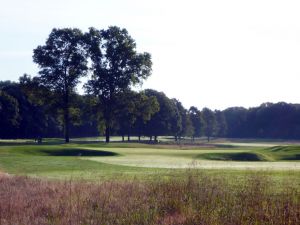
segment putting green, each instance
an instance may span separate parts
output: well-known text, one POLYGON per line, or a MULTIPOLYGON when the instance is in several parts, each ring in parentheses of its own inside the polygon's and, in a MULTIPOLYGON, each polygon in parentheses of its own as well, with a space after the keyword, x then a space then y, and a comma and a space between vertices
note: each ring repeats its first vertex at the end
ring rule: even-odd
POLYGON ((6 142, 0 143, 0 171, 10 174, 25 175, 38 177, 41 176, 51 178, 80 178, 96 180, 123 178, 138 177, 142 179, 151 179, 157 177, 184 176, 184 170, 181 168, 192 168, 207 169, 206 172, 231 176, 233 170, 237 175, 259 170, 265 170, 282 177, 289 176, 291 173, 293 178, 298 180, 300 169, 300 145, 277 145, 271 144, 267 146, 265 144, 255 143, 252 147, 247 143, 240 145, 233 145, 229 143, 222 144, 218 143, 194 145, 157 144, 123 143, 116 142, 108 144, 96 142, 89 142, 64 144, 52 140, 41 145, 26 143, 15 142, 10 143, 6 142))
MULTIPOLYGON (((215 150, 211 149, 191 150, 167 149, 132 148, 100 148, 96 150, 116 152, 116 156, 96 157, 81 157, 81 159, 117 165, 140 167, 159 168, 192 168, 215 169, 242 169, 265 170, 300 170, 300 162, 296 161, 273 161, 267 150, 265 155, 263 151, 253 152, 250 150, 243 150, 239 149, 235 150, 231 149, 221 149, 215 150), (216 160, 219 156, 220 158, 216 160)), ((85 149, 92 150, 89 147, 85 149)))

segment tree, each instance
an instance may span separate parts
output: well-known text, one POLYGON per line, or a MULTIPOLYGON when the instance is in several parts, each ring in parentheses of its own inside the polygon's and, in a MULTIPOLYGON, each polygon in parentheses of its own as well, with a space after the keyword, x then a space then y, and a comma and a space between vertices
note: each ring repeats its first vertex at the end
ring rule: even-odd
POLYGON ((83 33, 78 29, 74 29, 67 28, 63 29, 53 29, 44 46, 39 46, 34 50, 33 61, 38 64, 40 68, 39 75, 39 80, 42 85, 59 94, 62 101, 61 105, 63 112, 65 142, 69 142, 70 114, 70 94, 75 91, 75 89, 81 77, 86 75, 87 69, 87 64, 86 53, 83 44, 83 33))
POLYGON ((159 104, 159 111, 152 116, 150 120, 146 123, 146 128, 145 126, 146 133, 150 138, 151 141, 153 136, 154 136, 155 141, 157 141, 157 137, 161 135, 167 135, 172 133, 172 126, 175 115, 177 109, 173 101, 166 96, 163 92, 159 92, 155 90, 149 89, 145 89, 145 93, 148 97, 155 96, 159 104))
POLYGON ((223 111, 227 124, 227 137, 231 138, 235 137, 239 138, 246 137, 247 130, 249 129, 253 130, 252 126, 255 120, 253 119, 251 123, 247 124, 248 111, 246 108, 240 107, 232 107, 228 108, 223 111))
POLYGON ((0 124, 0 137, 9 137, 9 131, 12 131, 19 123, 19 105, 17 100, 13 97, 9 95, 5 92, 1 90, 0 91, 0 119, 1 117, 0 124))
POLYGON ((196 137, 200 137, 201 136, 203 132, 204 124, 201 112, 200 111, 197 107, 193 106, 191 108, 190 106, 189 112, 190 118, 194 128, 194 134, 192 138, 193 138, 194 141, 195 136, 196 137))
POLYGON ((132 86, 140 83, 151 74, 151 67, 152 65, 150 53, 137 53, 135 42, 125 29, 113 26, 108 28, 107 30, 98 30, 94 28, 90 28, 89 32, 85 36, 86 45, 92 62, 92 76, 85 86, 87 92, 97 96, 99 101, 102 106, 106 129, 106 142, 110 142, 110 131, 116 112, 116 103, 118 94, 128 89, 132 86))
POLYGON ((118 130, 122 137, 122 141, 124 141, 124 137, 126 133, 128 136, 128 141, 130 141, 130 137, 132 128, 136 120, 137 114, 135 105, 137 100, 137 93, 133 91, 128 91, 121 93, 117 98, 117 108, 118 112, 116 117, 117 117, 118 130))
POLYGON ((171 99, 174 105, 174 112, 170 115, 172 115, 171 120, 171 132, 174 137, 176 142, 177 142, 179 138, 179 141, 181 137, 183 132, 183 124, 184 108, 181 103, 177 99, 173 98, 175 99, 171 99))
POLYGON ((175 105, 175 111, 174 115, 172 119, 172 130, 175 135, 175 141, 182 139, 180 138, 182 137, 192 137, 194 132, 194 128, 190 118, 190 116, 188 112, 184 107, 180 101, 176 99, 172 99, 172 100, 175 105))
POLYGON ((213 111, 207 108, 204 108, 202 111, 203 119, 205 124, 204 128, 204 132, 207 137, 208 143, 210 140, 210 136, 211 138, 214 134, 215 136, 216 128, 216 120, 215 115, 213 111))
POLYGON ((181 136, 189 137, 193 137, 194 135, 194 128, 191 120, 190 115, 186 109, 185 108, 184 113, 182 116, 182 125, 183 129, 182 130, 181 136))
POLYGON ((134 133, 138 135, 140 142, 141 133, 142 135, 142 130, 146 122, 150 120, 153 114, 155 114, 159 109, 159 104, 154 96, 148 97, 142 92, 138 93, 133 91, 127 91, 122 94, 118 98, 118 118, 119 132, 122 136, 122 140, 124 141, 124 135, 127 134, 128 136, 128 142, 130 139, 130 135, 134 134, 134 133))
POLYGON ((216 133, 218 136, 219 137, 225 137, 227 133, 227 125, 225 117, 223 112, 219 110, 215 110, 215 114, 217 125, 216 133))
POLYGON ((159 110, 160 109, 159 104, 156 97, 154 96, 147 96, 144 92, 140 92, 137 97, 137 100, 135 105, 136 109, 136 115, 135 132, 137 133, 139 141, 141 140, 141 135, 146 133, 144 129, 147 122, 151 120, 152 116, 154 116, 159 110))

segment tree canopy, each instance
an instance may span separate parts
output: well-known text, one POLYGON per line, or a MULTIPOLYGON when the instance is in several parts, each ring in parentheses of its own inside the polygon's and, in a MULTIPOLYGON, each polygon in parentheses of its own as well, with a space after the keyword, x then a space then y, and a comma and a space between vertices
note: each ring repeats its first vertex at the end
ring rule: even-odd
POLYGON ((98 30, 94 28, 90 28, 89 32, 85 34, 86 46, 92 62, 91 71, 92 69, 92 76, 85 86, 87 92, 95 96, 97 96, 102 106, 103 116, 105 121, 106 133, 106 142, 109 142, 110 132, 116 111, 117 99, 118 94, 127 90, 133 85, 140 83, 151 74, 151 67, 152 65, 150 53, 137 53, 135 41, 128 33, 126 29, 122 29, 114 26, 104 30, 98 30))
POLYGON ((39 75, 39 81, 42 85, 59 94, 61 98, 61 106, 63 110, 63 114, 65 137, 65 142, 69 142, 70 114, 70 94, 75 91, 75 88, 79 82, 80 77, 85 76, 87 71, 87 63, 86 52, 83 43, 83 33, 78 29, 74 29, 66 28, 64 29, 53 29, 44 46, 39 46, 34 50, 33 61, 38 64, 40 68, 39 75))

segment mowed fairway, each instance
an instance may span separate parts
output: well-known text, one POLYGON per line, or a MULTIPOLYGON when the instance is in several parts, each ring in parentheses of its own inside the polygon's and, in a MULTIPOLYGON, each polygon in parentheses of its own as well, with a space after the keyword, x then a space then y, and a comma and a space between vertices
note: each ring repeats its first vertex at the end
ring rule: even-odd
MULTIPOLYGON (((278 159, 277 155, 269 151, 271 150, 256 150, 237 148, 239 149, 200 149, 188 150, 178 149, 130 148, 92 148, 102 151, 110 151, 117 154, 113 156, 101 157, 93 156, 95 157, 82 157, 83 160, 89 160, 111 164, 141 167, 168 168, 194 168, 217 169, 251 169, 258 170, 262 169, 267 170, 300 170, 300 162, 296 155, 294 160, 282 157, 283 158, 278 159)), ((90 150, 91 148, 86 148, 90 150)))
POLYGON ((295 144, 279 143, 260 143, 252 142, 248 143, 228 142, 222 143, 218 142, 207 144, 207 143, 196 145, 147 144, 129 143, 115 143, 106 144, 99 142, 86 141, 74 142, 70 144, 63 144, 54 139, 41 145, 33 144, 29 142, 2 142, 0 146, 0 171, 10 174, 24 175, 53 178, 109 179, 128 178, 136 177, 145 179, 158 177, 171 176, 179 176, 187 168, 204 171, 208 171, 215 174, 236 174, 247 173, 250 171, 267 171, 275 174, 282 173, 294 176, 299 178, 300 172, 300 146, 295 144))

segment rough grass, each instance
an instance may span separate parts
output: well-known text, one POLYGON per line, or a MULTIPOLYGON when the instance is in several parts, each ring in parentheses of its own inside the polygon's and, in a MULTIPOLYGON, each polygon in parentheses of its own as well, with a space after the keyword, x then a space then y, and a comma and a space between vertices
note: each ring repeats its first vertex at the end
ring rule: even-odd
POLYGON ((300 194, 299 189, 286 183, 282 188, 278 189, 278 183, 274 183, 260 173, 260 175, 252 174, 243 178, 244 182, 234 183, 228 183, 226 179, 213 177, 200 173, 185 172, 185 179, 160 180, 144 182, 135 180, 131 182, 111 181, 98 184, 68 180, 63 182, 42 180, 22 177, 10 177, 4 176, 0 177, 0 225, 61 225, 70 224, 74 225, 113 224, 139 224, 149 225, 159 224, 166 225, 223 224, 268 224, 277 225, 288 224, 293 225, 300 224, 300 194))

